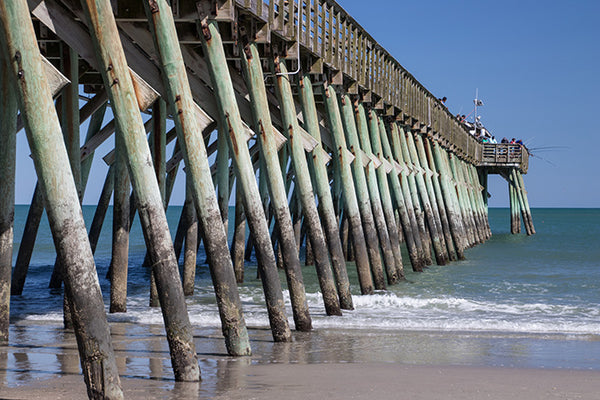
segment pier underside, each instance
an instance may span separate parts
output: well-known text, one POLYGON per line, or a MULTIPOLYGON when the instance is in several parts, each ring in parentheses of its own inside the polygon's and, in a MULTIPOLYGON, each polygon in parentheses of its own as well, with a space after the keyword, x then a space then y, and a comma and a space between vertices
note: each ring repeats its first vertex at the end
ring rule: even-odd
POLYGON ((207 1, 0 0, 0 23, 2 31, 2 125, 0 135, 0 187, 4 188, 0 203, 0 340, 8 340, 9 294, 21 295, 43 209, 47 211, 58 255, 49 285, 65 288, 65 325, 75 327, 89 397, 122 398, 93 255, 111 196, 113 200, 113 229, 110 312, 126 312, 128 232, 136 212, 141 220, 148 251, 144 265, 152 270, 150 305, 161 306, 176 381, 195 381, 200 375, 184 296, 192 296, 197 249, 201 244, 206 252, 228 353, 240 357, 251 351, 236 283, 244 282, 244 257, 256 256, 274 341, 291 341, 291 333, 284 305, 278 267, 284 268, 296 330, 312 330, 302 276, 300 246, 306 247, 306 263, 315 267, 327 315, 336 315, 353 308, 346 261, 355 261, 361 294, 369 294, 403 280, 405 266, 419 272, 434 262, 440 265, 463 258, 465 250, 491 237, 487 214, 487 173, 499 173, 510 183, 513 225, 520 209, 528 234, 535 234, 522 176, 527 170, 528 151, 519 147, 485 149, 454 116, 333 0, 255 2, 247 0, 207 1), (12 265, 15 133, 25 128, 38 178, 14 271, 12 265), (96 148, 111 138, 115 148, 102 156, 108 170, 92 227, 86 231, 80 209, 96 148), (185 164, 186 200, 173 244, 165 216, 181 162, 185 164), (235 226, 228 226, 229 204, 235 204, 235 226), (176 264, 182 251, 185 259, 182 277, 176 264), (112 121, 103 126, 104 115, 112 115, 112 121), (174 142, 172 154, 166 154, 167 145, 174 142), (82 141, 81 125, 89 126, 82 141))

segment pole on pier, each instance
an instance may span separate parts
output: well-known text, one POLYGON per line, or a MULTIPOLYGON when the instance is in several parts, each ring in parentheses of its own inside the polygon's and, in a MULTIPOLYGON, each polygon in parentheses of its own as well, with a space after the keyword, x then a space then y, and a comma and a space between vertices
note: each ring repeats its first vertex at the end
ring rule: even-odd
POLYGON ((127 151, 129 169, 139 216, 142 224, 153 271, 155 275, 171 356, 172 365, 176 381, 199 381, 200 373, 190 323, 176 260, 166 218, 160 191, 153 167, 144 127, 132 81, 119 36, 110 1, 106 0, 83 0, 81 1, 92 36, 99 70, 108 93, 117 126, 117 134, 122 137, 127 151))
POLYGON ((0 57, 0 189, 0 237, 0 345, 8 343, 9 335, 9 326, 13 241, 14 208, 15 198, 16 131, 17 125, 17 102, 10 64, 7 55, 3 53, 0 57))
POLYGON ((301 102, 305 128, 318 143, 309 158, 309 166, 313 174, 315 187, 319 201, 318 208, 329 247, 330 260, 336 284, 341 309, 352 310, 353 305, 349 282, 339 229, 334 207, 321 138, 317 113, 312 83, 308 75, 304 75, 299 84, 299 95, 301 102))
POLYGON ((65 287, 72 304, 71 308, 82 368, 90 398, 123 399, 122 393, 99 283, 75 185, 69 164, 58 118, 55 111, 51 93, 42 68, 41 58, 27 4, 24 0, 0 2, 0 19, 3 53, 9 58, 11 71, 17 90, 19 107, 23 116, 27 135, 46 206, 56 248, 65 273, 65 287))
POLYGON ((186 179, 190 181, 197 217, 201 224, 199 228, 204 234, 204 243, 222 324, 222 328, 229 354, 234 355, 249 355, 251 351, 229 251, 226 234, 221 218, 215 193, 202 132, 199 128, 193 100, 178 40, 172 13, 170 8, 165 0, 160 0, 144 4, 151 30, 155 39, 156 48, 160 57, 163 72, 162 76, 167 90, 167 99, 175 125, 179 143, 183 153, 186 167, 186 179))
POLYGON ((383 269, 384 267, 384 262, 381 257, 382 244, 379 239, 371 204, 363 163, 362 150, 361 151, 353 110, 353 106, 348 95, 344 94, 340 96, 341 102, 340 108, 342 117, 342 121, 347 142, 349 146, 348 148, 355 158, 351 166, 362 223, 372 272, 375 289, 380 290, 384 290, 386 286, 383 269))
POLYGON ((291 341, 291 333, 285 313, 282 291, 266 219, 261 202, 251 158, 246 141, 246 136, 237 104, 220 33, 216 21, 204 19, 199 22, 200 34, 205 57, 208 65, 222 123, 229 128, 228 142, 238 176, 237 183, 241 185, 244 199, 244 208, 251 233, 257 258, 260 275, 263 285, 272 334, 275 341, 282 342, 291 341))
POLYGON ((275 57, 272 68, 276 75, 275 89, 279 102, 283 124, 287 128, 284 133, 288 140, 288 147, 291 156, 294 175, 294 189, 300 201, 301 211, 308 228, 308 238, 310 242, 320 287, 327 315, 341 315, 340 303, 334 281, 328 251, 315 200, 315 195, 313 191, 310 174, 297 117, 289 78, 284 60, 280 57, 275 57))
POLYGON ((251 101, 254 120, 254 128, 258 135, 260 150, 260 177, 264 203, 268 192, 270 199, 271 209, 275 219, 278 259, 285 270, 292 308, 293 317, 296 329, 300 331, 311 331, 312 323, 307 303, 296 239, 294 232, 290 211, 287 201, 287 194, 277 151, 273 126, 269 112, 267 96, 260 57, 255 43, 246 43, 243 47, 241 52, 241 63, 251 101))
MULTIPOLYGON (((328 122, 334 145, 333 156, 336 160, 337 172, 336 178, 341 179, 344 204, 344 215, 347 220, 352 241, 359 282, 361 290, 361 294, 372 294, 374 290, 368 253, 354 184, 350 165, 351 161, 347 148, 343 125, 337 98, 337 94, 332 86, 325 86, 325 105, 328 122)), ((359 162, 359 160, 354 160, 354 162, 359 162)))

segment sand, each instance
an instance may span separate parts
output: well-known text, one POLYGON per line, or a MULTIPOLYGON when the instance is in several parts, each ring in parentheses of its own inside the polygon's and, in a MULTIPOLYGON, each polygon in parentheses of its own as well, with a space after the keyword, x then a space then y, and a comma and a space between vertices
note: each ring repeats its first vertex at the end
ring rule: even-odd
MULTIPOLYGON (((463 352, 471 365, 447 365, 449 360, 456 364, 459 359, 455 353, 443 355, 439 349, 453 342, 444 342, 431 353, 424 350, 420 353, 415 350, 422 345, 414 338, 428 336, 422 333, 398 334, 363 333, 340 331, 314 332, 310 334, 295 334, 296 340, 293 344, 273 344, 266 329, 250 330, 254 353, 253 357, 233 358, 226 356, 218 329, 198 330, 195 335, 203 381, 199 383, 177 383, 172 380, 168 351, 161 326, 112 323, 113 340, 123 388, 127 399, 261 399, 423 399, 508 399, 512 400, 561 399, 600 399, 600 371, 592 370, 497 367, 477 364, 472 357, 473 350, 460 343, 457 353, 463 352), (385 357, 386 345, 393 336, 400 342, 410 340, 418 346, 402 348, 397 345, 386 347, 395 357, 385 357)), ((10 345, 0 347, 0 399, 85 399, 86 391, 80 371, 75 341, 72 334, 64 331, 56 324, 21 322, 12 327, 10 345)), ((435 342, 450 336, 456 342, 455 334, 433 336, 435 342)))

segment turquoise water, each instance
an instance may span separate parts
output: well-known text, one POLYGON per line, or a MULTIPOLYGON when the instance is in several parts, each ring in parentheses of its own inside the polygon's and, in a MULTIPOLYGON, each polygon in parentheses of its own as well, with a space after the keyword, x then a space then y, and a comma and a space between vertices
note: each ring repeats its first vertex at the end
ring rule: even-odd
MULTIPOLYGON (((456 347, 449 362, 463 364, 505 365, 506 351, 517 344, 526 348, 527 352, 511 358, 507 364, 525 366, 600 369, 600 209, 533 209, 533 216, 537 234, 531 237, 510 234, 508 209, 490 209, 490 221, 494 235, 491 240, 466 252, 466 260, 441 267, 432 266, 422 273, 414 273, 405 264, 406 281, 370 296, 360 296, 354 265, 348 265, 356 309, 338 317, 326 317, 313 267, 305 267, 303 271, 314 328, 323 336, 332 331, 346 330, 353 343, 358 343, 358 338, 369 338, 368 351, 394 358, 430 357, 419 348, 448 348, 439 337, 451 337, 456 347), (485 346, 486 359, 470 362, 469 349, 475 343, 478 355, 485 346), (375 342, 371 336, 384 337, 387 341, 375 342)), ((62 321, 62 292, 47 288, 55 256, 47 222, 43 220, 23 296, 12 296, 11 312, 13 320, 62 321)), ((145 249, 140 228, 138 223, 132 228, 128 314, 109 315, 109 320, 153 324, 163 322, 159 310, 147 308, 149 272, 141 267, 145 249)), ((215 328, 220 324, 204 255, 201 250, 194 297, 188 299, 190 318, 196 327, 215 328)), ((247 324, 251 327, 267 327, 268 323, 261 287, 256 278, 255 267, 251 261, 247 266, 247 281, 240 289, 247 324)), ((96 255, 97 267, 105 299, 108 305, 108 283, 105 277, 110 260, 110 209, 96 255)), ((20 242, 27 206, 18 206, 16 212, 15 241, 20 242)), ((175 231, 181 207, 170 207, 168 215, 171 231, 175 231)), ((86 205, 83 213, 90 222, 95 208, 86 205)), ((288 315, 292 324, 291 311, 288 303, 288 315)))

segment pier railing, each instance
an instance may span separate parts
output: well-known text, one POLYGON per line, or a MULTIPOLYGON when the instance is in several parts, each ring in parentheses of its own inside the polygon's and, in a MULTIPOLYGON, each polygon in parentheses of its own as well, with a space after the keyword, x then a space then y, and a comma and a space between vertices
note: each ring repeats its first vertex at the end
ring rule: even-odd
POLYGON ((483 144, 483 152, 481 161, 477 166, 502 167, 518 167, 523 173, 527 173, 529 154, 525 147, 519 144, 512 144, 502 143, 500 144, 483 144))
MULTIPOLYGON (((198 16, 209 14, 218 21, 236 23, 240 17, 252 19, 253 35, 258 43, 282 43, 288 59, 300 59, 304 70, 316 74, 323 74, 332 84, 343 85, 348 94, 361 94, 365 102, 371 102, 376 109, 384 110, 386 115, 395 116, 414 129, 421 130, 431 135, 445 147, 452 147, 453 151, 470 162, 476 162, 481 150, 481 146, 438 98, 431 93, 393 57, 352 17, 334 0, 219 0, 211 2, 200 2, 184 0, 172 0, 172 7, 177 24, 194 23, 198 16), (206 4, 212 4, 208 10, 206 4)), ((134 20, 145 18, 142 6, 130 0, 118 0, 116 10, 118 20, 134 20)), ((189 37, 184 40, 189 43, 189 37)))

